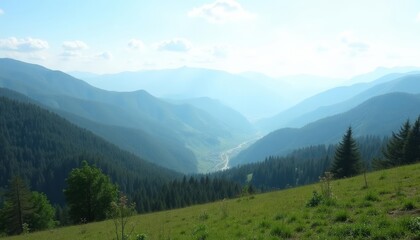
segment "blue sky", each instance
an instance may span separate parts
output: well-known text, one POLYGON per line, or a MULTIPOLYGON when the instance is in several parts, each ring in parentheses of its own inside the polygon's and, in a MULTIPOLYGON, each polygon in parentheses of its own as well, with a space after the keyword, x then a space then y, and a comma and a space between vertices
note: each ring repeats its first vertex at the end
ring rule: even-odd
POLYGON ((304 74, 343 78, 371 71, 379 66, 391 67, 398 66, 420 66, 420 1, 416 0, 296 0, 292 1, 278 0, 221 0, 195 1, 153 0, 97 1, 75 0, 0 0, 0 57, 9 57, 43 65, 50 68, 66 71, 84 71, 98 73, 106 73, 187 66, 219 69, 234 72, 257 71, 273 76, 304 74))

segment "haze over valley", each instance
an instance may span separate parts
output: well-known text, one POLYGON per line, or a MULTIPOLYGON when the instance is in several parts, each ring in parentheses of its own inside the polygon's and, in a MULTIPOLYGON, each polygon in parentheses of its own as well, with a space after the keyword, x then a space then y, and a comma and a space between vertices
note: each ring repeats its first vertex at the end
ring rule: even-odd
POLYGON ((313 0, 260 2, 243 0, 155 1, 94 2, 90 1, 16 1, 0 1, 0 237, 79 224, 81 229, 77 234, 86 239, 100 239, 107 230, 85 230, 85 224, 112 219, 115 239, 172 239, 172 232, 179 239, 309 239, 318 233, 321 238, 360 239, 366 237, 377 239, 415 238, 420 235, 418 194, 407 194, 415 185, 400 179, 418 180, 412 176, 393 176, 403 168, 371 173, 405 165, 406 172, 419 172, 420 151, 420 2, 414 0, 334 1, 313 0), (164 219, 160 226, 149 226, 137 234, 124 232, 124 221, 136 213, 164 219), (276 195, 290 202, 275 216, 268 216, 267 209, 273 208, 270 194, 258 194, 296 187, 276 195), (189 206, 215 202, 206 209, 191 213, 189 206), (179 218, 166 210, 185 207, 179 218), (316 182, 312 196, 307 196, 310 187, 296 188, 316 182), (390 185, 392 178, 399 179, 398 186, 390 185), (300 198, 291 204, 289 196, 300 198))

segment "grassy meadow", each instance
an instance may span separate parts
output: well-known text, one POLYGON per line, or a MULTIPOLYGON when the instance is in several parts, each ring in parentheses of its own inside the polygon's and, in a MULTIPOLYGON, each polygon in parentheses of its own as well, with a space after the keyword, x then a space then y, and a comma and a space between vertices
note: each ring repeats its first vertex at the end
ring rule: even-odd
MULTIPOLYGON (((135 216, 131 218, 129 225, 135 228, 130 239, 136 239, 136 234, 145 233, 148 239, 210 239, 214 240, 227 239, 360 239, 420 239, 420 164, 416 164, 367 174, 368 187, 366 189, 363 175, 347 179, 332 181, 331 186, 333 196, 330 200, 313 207, 305 206, 313 196, 313 191, 321 192, 321 183, 279 191, 261 194, 179 209, 135 216)), ((78 239, 115 239, 113 221, 100 222, 55 229, 18 236, 6 238, 12 240, 31 239, 38 240, 53 239, 71 240, 78 239)))

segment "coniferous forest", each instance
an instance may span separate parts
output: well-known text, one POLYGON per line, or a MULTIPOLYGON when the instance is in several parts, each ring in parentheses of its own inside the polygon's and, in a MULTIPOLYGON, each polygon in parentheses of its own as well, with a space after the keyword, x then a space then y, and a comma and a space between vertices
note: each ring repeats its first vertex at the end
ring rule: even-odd
MULTIPOLYGON (((204 177, 182 177, 182 175, 147 162, 130 153, 121 150, 89 132, 77 127, 56 115, 32 104, 19 102, 2 97, 0 101, 0 154, 0 185, 5 192, 10 184, 10 180, 17 176, 23 179, 31 190, 45 193, 48 198, 56 207, 62 218, 65 201, 63 190, 66 186, 65 181, 71 170, 81 166, 82 162, 86 161, 101 169, 118 186, 118 190, 128 195, 136 204, 138 213, 175 208, 237 196, 241 190, 238 184, 229 181, 204 177)), ((61 219, 63 223, 68 222, 66 219, 61 219)))

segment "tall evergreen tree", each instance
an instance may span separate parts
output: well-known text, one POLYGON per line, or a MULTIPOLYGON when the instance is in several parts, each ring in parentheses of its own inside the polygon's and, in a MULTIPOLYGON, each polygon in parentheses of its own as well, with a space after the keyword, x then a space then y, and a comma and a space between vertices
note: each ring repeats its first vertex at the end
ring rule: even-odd
POLYGON ((405 155, 404 150, 407 140, 408 137, 411 131, 411 125, 409 120, 407 120, 402 126, 399 131, 398 133, 392 133, 392 136, 387 145, 386 148, 383 153, 385 158, 385 160, 380 163, 381 167, 383 168, 402 165, 405 161, 405 155))
POLYGON ((5 222, 5 226, 8 234, 18 234, 22 232, 24 223, 29 223, 33 214, 34 210, 32 199, 32 195, 25 183, 20 177, 15 176, 11 179, 8 191, 6 193, 6 197, 3 209, 4 218, 5 222))
POLYGON ((361 166, 360 153, 355 140, 353 138, 352 133, 352 129, 350 126, 347 131, 342 140, 336 150, 334 160, 332 164, 331 171, 334 175, 334 177, 338 178, 349 177, 356 175, 361 172, 361 166))
POLYGON ((411 130, 408 135, 403 149, 404 151, 404 164, 409 164, 420 161, 420 115, 413 125, 411 130))

